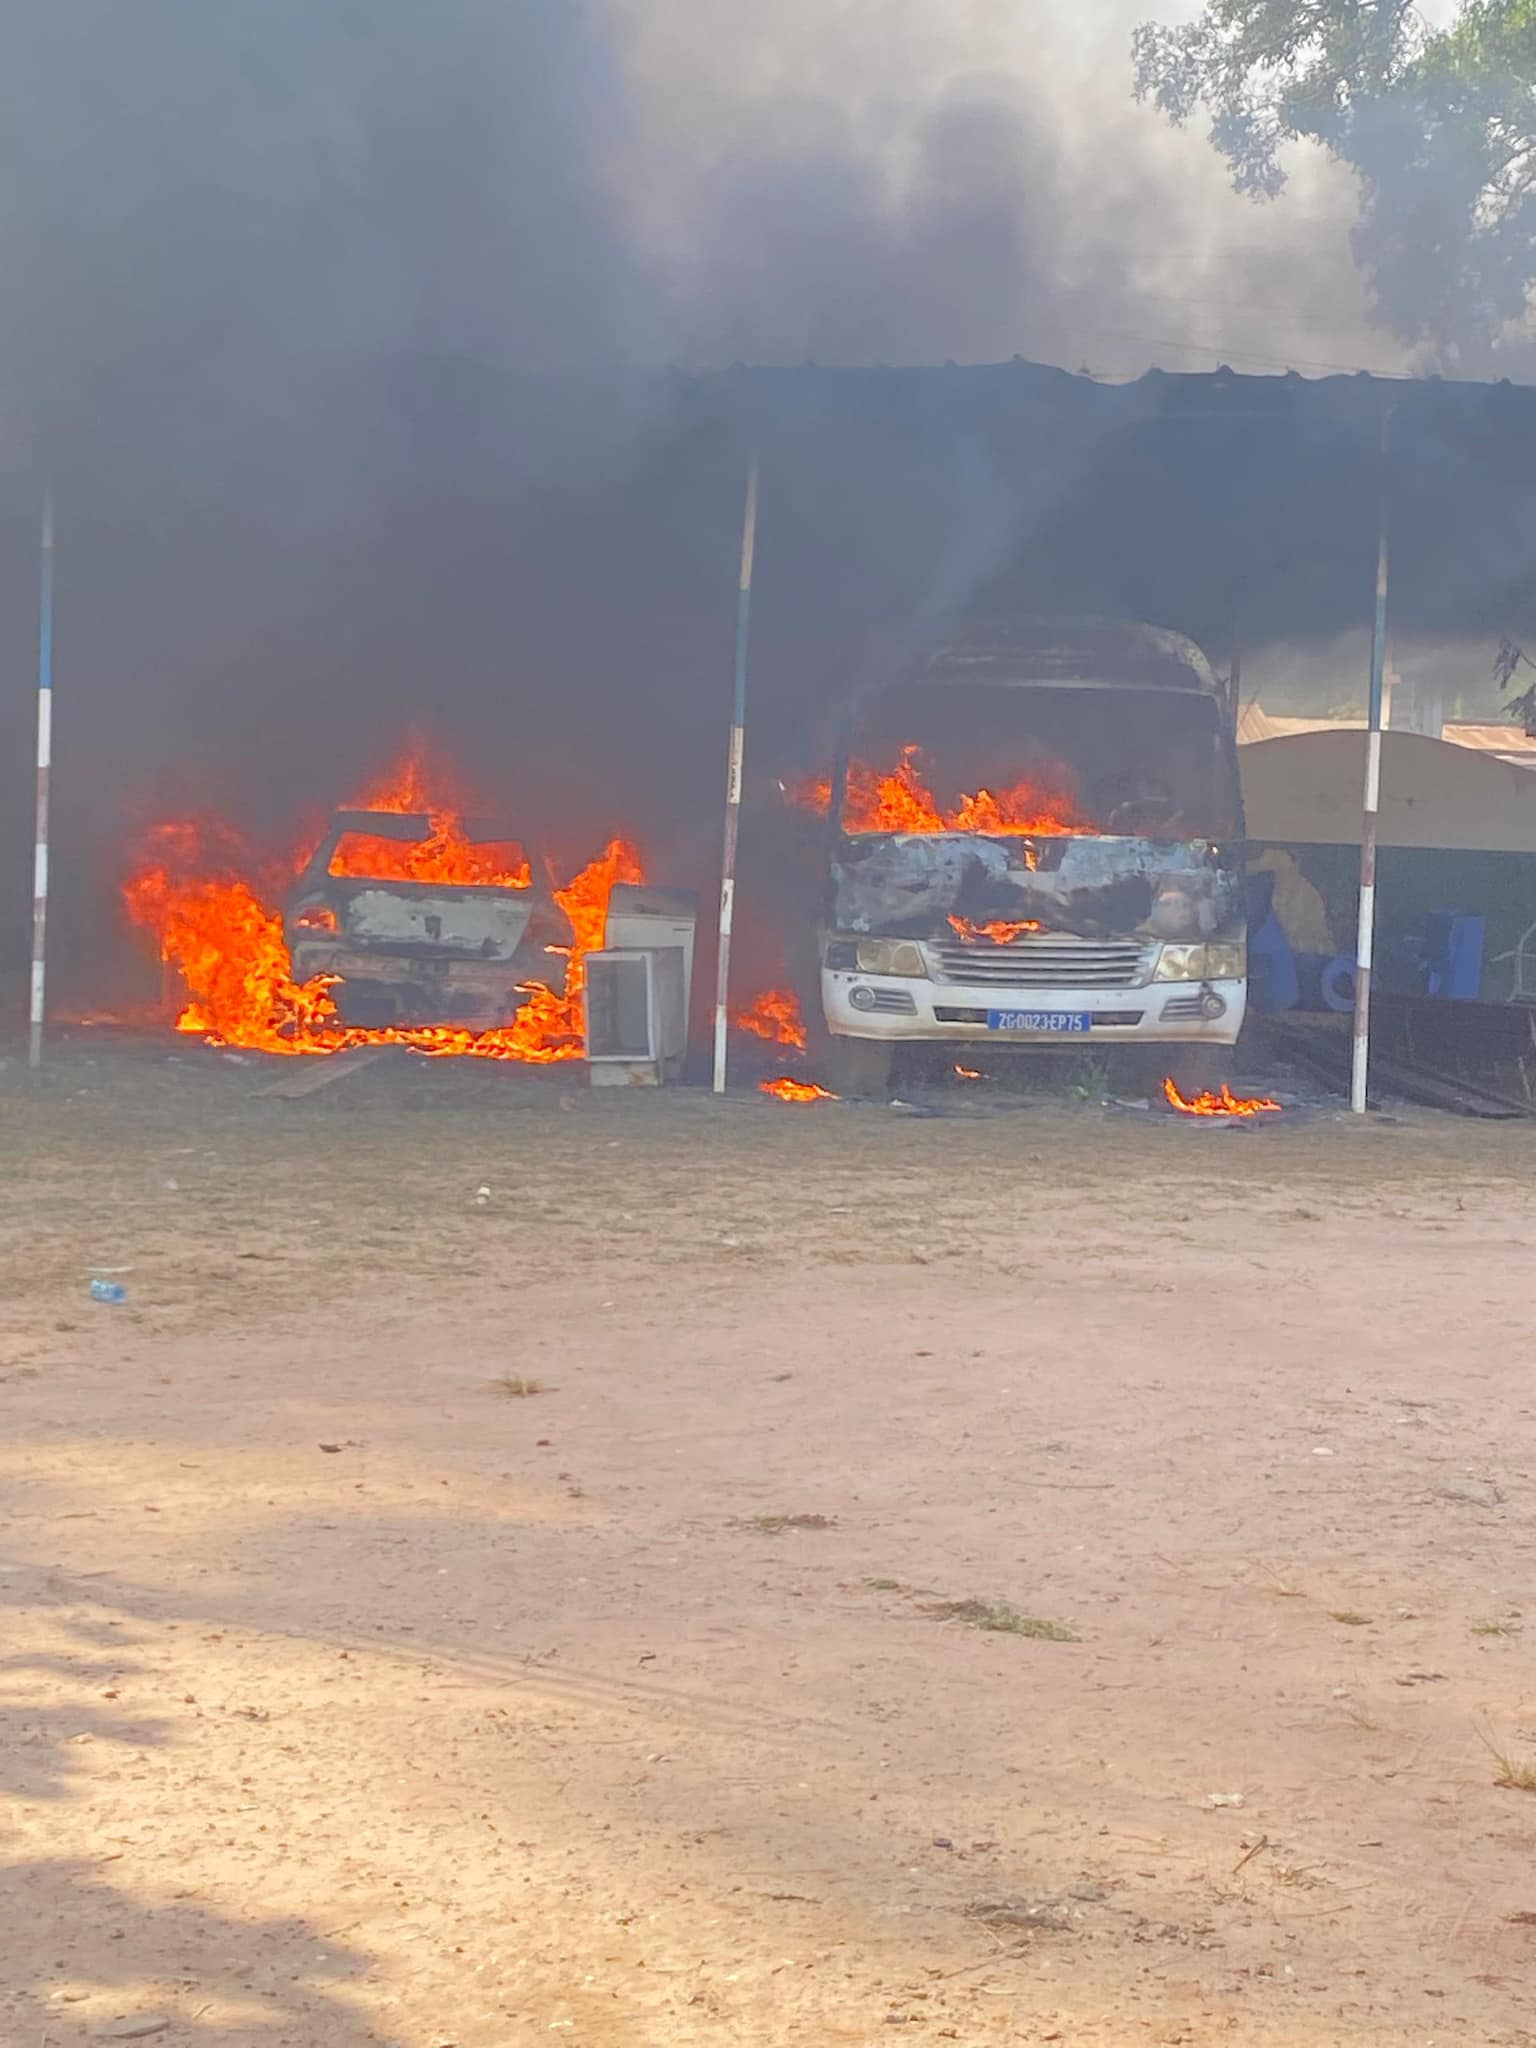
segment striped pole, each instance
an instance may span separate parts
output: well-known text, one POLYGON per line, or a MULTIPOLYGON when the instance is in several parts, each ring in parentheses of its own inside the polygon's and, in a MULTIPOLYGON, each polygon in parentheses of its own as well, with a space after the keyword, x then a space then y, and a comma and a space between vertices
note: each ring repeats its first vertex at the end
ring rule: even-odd
POLYGON ((29 1066, 35 1070, 42 1065, 46 974, 46 932, 49 876, 48 859, 49 791, 51 756, 53 637, 53 573, 54 557, 51 489, 45 492, 41 533, 40 593, 33 928, 30 997, 29 1066))
POLYGON ((1381 483, 1376 590, 1371 652, 1370 690, 1362 819, 1351 1081, 1351 1110, 1359 1115, 1366 1112, 1367 1098, 1381 756, 1386 703, 1385 666, 1389 564, 1389 511, 1387 461, 1389 453, 1392 410, 1389 406, 1383 414, 1381 433, 1381 483))
POLYGON ((713 1073, 713 1090, 719 1096, 726 1090, 729 1017, 728 988, 742 786, 747 669, 758 494, 758 459, 754 452, 749 466, 743 522, 738 594, 732 723, 730 732, 718 938, 713 1073))

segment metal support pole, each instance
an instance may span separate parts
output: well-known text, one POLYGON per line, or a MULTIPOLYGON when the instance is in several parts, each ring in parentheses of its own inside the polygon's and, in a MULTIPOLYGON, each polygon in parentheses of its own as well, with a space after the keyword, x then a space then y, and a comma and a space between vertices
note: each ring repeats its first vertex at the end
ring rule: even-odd
POLYGON ((1351 1082, 1351 1110, 1362 1115, 1367 1107, 1372 972, 1374 944, 1376 872, 1382 738, 1386 705, 1385 663, 1389 569, 1389 524, 1388 463, 1392 409, 1388 406, 1382 419, 1380 501, 1376 590, 1371 652, 1370 694, 1366 742, 1366 764, 1363 796, 1351 1082))
POLYGON ((53 525, 51 488, 44 497, 41 534, 40 591, 33 928, 29 1021, 29 1067, 35 1070, 42 1065, 46 983, 46 935, 49 877, 48 850, 52 712, 53 593, 53 525))
POLYGON ((726 1090, 729 1017, 729 973, 742 787, 747 672, 758 494, 758 461, 755 452, 749 466, 743 522, 738 594, 732 722, 729 743, 718 938, 713 1073, 713 1090, 718 1096, 726 1090))

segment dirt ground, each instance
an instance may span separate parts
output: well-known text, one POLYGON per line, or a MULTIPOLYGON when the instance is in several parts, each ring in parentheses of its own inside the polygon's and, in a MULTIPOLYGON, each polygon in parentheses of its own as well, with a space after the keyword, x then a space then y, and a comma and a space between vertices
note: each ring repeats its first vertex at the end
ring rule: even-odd
POLYGON ((0 1072, 0 1398, 4 1398, 0 1786, 5 1794, 0 2043, 28 2048, 110 2039, 306 2048, 671 2048, 886 2043, 1507 2044, 1536 2042, 1536 1791, 1495 1782, 1536 1766, 1536 1393, 1530 1367, 1535 1130, 1413 1115, 1398 1123, 1322 1118, 1240 1133, 1049 1106, 919 1120, 882 1109, 589 1092, 570 1075, 388 1060, 299 1102, 270 1099, 263 1064, 83 1045, 31 1083, 13 1052, 0 1072), (126 1308, 87 1300, 91 1267, 125 1267, 126 1308))

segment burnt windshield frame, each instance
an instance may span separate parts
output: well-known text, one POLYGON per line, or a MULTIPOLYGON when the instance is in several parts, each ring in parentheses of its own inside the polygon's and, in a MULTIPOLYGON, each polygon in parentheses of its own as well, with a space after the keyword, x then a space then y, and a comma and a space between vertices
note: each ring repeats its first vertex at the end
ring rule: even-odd
MULTIPOLYGON (((1188 840, 1241 841, 1246 834, 1235 735, 1220 693, 1196 687, 1109 679, 921 678, 904 677, 860 694, 846 705, 836 725, 827 817, 829 857, 842 839, 875 836, 844 824, 849 776, 860 726, 900 699, 937 708, 947 695, 952 701, 1017 698, 1020 754, 1026 761, 1031 738, 1039 745, 1039 731, 1031 732, 1030 705, 1050 701, 1056 716, 1070 699, 1113 695, 1126 703, 1162 708, 1172 715, 1176 705, 1201 704, 1210 708, 1196 717, 1206 732, 1192 731, 1191 739, 1210 743, 1208 766, 1196 778, 1203 787, 1191 792, 1205 813, 1172 836, 1188 840)), ((1147 833, 1110 830, 1107 819, 1088 837, 1146 837, 1147 833)), ((1084 766, 1062 754, 1059 758, 1079 782, 1087 782, 1084 766)), ((916 742, 927 755, 940 756, 941 741, 919 736, 916 742)), ((983 786, 994 787, 1013 771, 990 772, 983 786)), ((1114 765, 1127 773, 1136 766, 1134 757, 1114 765)), ((887 751, 883 735, 876 747, 877 755, 887 751)), ((917 730, 923 722, 914 716, 909 730, 917 730)))

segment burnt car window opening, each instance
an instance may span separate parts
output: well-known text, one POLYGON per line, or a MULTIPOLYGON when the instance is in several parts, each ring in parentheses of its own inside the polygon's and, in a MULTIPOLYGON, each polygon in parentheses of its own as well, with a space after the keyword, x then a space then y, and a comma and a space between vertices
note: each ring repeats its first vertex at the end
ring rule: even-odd
POLYGON ((1032 831, 1180 840, 1227 838, 1236 833, 1240 814, 1235 771, 1216 700, 1205 692, 1135 687, 939 683, 892 688, 865 701, 854 721, 842 818, 844 831, 1032 831))
POLYGON ((530 887, 532 870, 522 844, 514 839, 469 841, 429 827, 408 838, 388 836, 358 826, 341 832, 325 866, 330 876, 392 880, 446 882, 467 886, 530 887))

